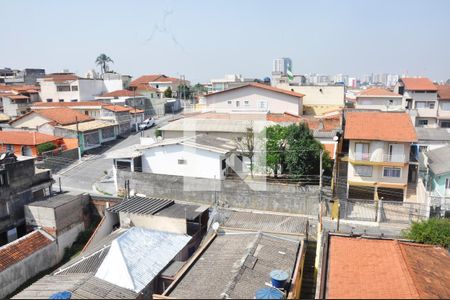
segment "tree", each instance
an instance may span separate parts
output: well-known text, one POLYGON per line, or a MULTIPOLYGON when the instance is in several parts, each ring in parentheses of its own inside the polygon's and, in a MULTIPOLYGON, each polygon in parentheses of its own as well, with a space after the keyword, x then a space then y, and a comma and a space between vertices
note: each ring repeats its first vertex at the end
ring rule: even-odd
POLYGON ((50 151, 55 149, 57 146, 54 144, 50 142, 46 142, 46 143, 41 144, 36 147, 37 149, 38 154, 42 154, 44 152, 50 151))
MULTIPOLYGON (((285 153, 286 168, 289 174, 297 176, 306 175, 319 175, 320 156, 320 152, 324 150, 322 144, 314 138, 311 131, 306 123, 302 123, 298 124, 292 124, 286 128, 286 137, 287 143, 285 153)), ((324 152, 322 159, 323 163, 324 175, 330 175, 331 173, 332 166, 331 160, 327 152, 324 152)))
POLYGON ((189 86, 185 84, 180 84, 178 88, 179 92, 179 98, 185 99, 189 99, 191 95, 191 90, 189 86))
POLYGON ((446 248, 450 248, 450 219, 444 219, 432 218, 427 220, 419 222, 413 222, 410 227, 410 228, 402 232, 403 237, 417 242, 435 245, 441 246, 446 248))
POLYGON ((112 59, 105 54, 100 54, 96 59, 95 63, 101 67, 102 74, 106 73, 108 70, 108 63, 114 63, 112 59))
POLYGON ((172 90, 169 86, 164 92, 164 97, 167 98, 172 98, 172 90))
POLYGON ((253 127, 252 123, 247 129, 245 136, 241 138, 236 139, 236 143, 238 151, 243 157, 247 157, 249 159, 250 163, 250 167, 251 177, 253 178, 254 165, 255 147, 255 139, 253 127))
POLYGON ((286 135, 287 131, 287 127, 276 124, 278 125, 267 127, 262 133, 265 143, 266 151, 266 155, 261 159, 265 159, 265 163, 266 167, 274 174, 274 177, 277 177, 279 173, 282 174, 286 166, 285 163, 285 149, 287 144, 286 135))

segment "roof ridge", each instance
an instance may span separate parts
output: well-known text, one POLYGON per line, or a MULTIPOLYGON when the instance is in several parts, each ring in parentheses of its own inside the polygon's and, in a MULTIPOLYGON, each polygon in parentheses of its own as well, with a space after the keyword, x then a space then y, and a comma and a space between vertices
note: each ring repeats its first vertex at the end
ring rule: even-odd
POLYGON ((412 281, 414 289, 419 297, 420 297, 421 293, 420 293, 418 288, 417 287, 417 283, 412 273, 405 253, 401 242, 397 240, 395 240, 395 246, 398 247, 400 254, 402 258, 402 262, 403 262, 406 268, 406 270, 410 280, 412 281))

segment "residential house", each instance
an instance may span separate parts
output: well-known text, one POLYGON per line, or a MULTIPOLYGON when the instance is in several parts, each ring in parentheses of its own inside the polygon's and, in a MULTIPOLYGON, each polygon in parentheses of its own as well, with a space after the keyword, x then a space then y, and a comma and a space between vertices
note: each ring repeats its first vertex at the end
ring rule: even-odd
POLYGON ((133 108, 128 112, 130 113, 131 121, 131 126, 130 126, 132 131, 135 130, 136 132, 140 129, 137 126, 142 123, 145 119, 145 111, 140 109, 134 108, 133 108))
POLYGON ((218 179, 224 179, 226 175, 227 165, 233 165, 235 158, 232 154, 236 147, 232 141, 226 139, 211 137, 207 135, 198 135, 191 137, 185 137, 174 139, 166 139, 150 144, 136 145, 108 153, 108 158, 113 158, 113 169, 115 176, 116 187, 118 190, 117 181, 117 170, 127 170, 133 172, 137 172, 178 176, 218 179))
POLYGON ((21 70, 14 70, 7 68, 3 69, 0 69, 0 83, 4 83, 10 85, 32 85, 36 84, 38 78, 41 78, 45 76, 45 69, 28 68, 21 70))
POLYGON ((113 74, 110 76, 104 76, 104 78, 83 78, 78 76, 73 73, 55 73, 44 76, 45 77, 38 80, 41 88, 40 97, 43 102, 78 102, 89 101, 102 94, 123 88, 123 80, 119 74, 113 74))
POLYGON ((150 91, 158 92, 162 98, 166 89, 170 87, 172 91, 172 97, 178 97, 180 92, 179 89, 180 85, 185 85, 189 86, 190 82, 186 80, 183 80, 179 78, 170 77, 163 74, 155 74, 153 75, 144 75, 139 77, 131 82, 130 85, 131 88, 137 88, 141 93, 147 90, 145 87, 150 87, 156 89, 156 91, 152 89, 147 89, 150 91))
POLYGON ((448 283, 450 276, 450 256, 447 249, 432 245, 411 243, 403 241, 366 236, 358 237, 339 234, 330 234, 325 237, 323 244, 319 247, 324 250, 320 257, 317 288, 315 299, 436 299, 450 298, 450 287, 448 283))
POLYGON ((86 101, 82 102, 37 102, 32 105, 31 109, 36 111, 39 110, 46 109, 59 108, 64 107, 76 110, 83 114, 84 114, 92 118, 97 119, 101 118, 101 113, 102 107, 106 105, 111 105, 100 101, 86 101))
POLYGON ((30 85, 10 86, 0 85, 0 98, 2 107, 2 111, 6 114, 11 117, 17 117, 22 115, 30 111, 30 108, 34 102, 39 101, 39 95, 38 93, 39 87, 30 85))
POLYGON ((210 87, 209 92, 213 93, 216 92, 223 91, 232 88, 238 87, 244 85, 245 85, 251 82, 255 82, 255 78, 245 78, 241 76, 243 75, 233 74, 228 74, 223 77, 224 78, 216 79, 211 79, 209 84, 208 86, 210 87))
POLYGON ((428 171, 427 186, 432 198, 431 204, 440 207, 442 211, 450 211, 450 144, 427 152, 425 154, 428 171))
POLYGON ((256 83, 251 83, 245 85, 210 94, 205 95, 206 106, 206 110, 222 113, 288 113, 296 115, 303 115, 303 104, 302 99, 304 95, 302 94, 273 87, 264 84, 256 83))
POLYGON ((51 176, 50 170, 40 169, 35 169, 34 159, 30 158, 18 159, 14 156, 10 155, 2 155, 0 158, 0 164, 1 168, 0 173, 0 245, 2 245, 24 235, 26 231, 25 229, 24 206, 29 203, 51 194, 53 180, 51 176))
POLYGON ((344 139, 349 141, 347 192, 347 198, 397 200, 406 200, 408 183, 414 184, 417 180, 417 165, 410 165, 410 152, 411 144, 417 141, 416 134, 410 118, 406 112, 368 112, 348 111, 345 115, 345 122, 344 139))
POLYGON ((153 115, 153 109, 152 105, 151 100, 138 91, 124 90, 118 90, 103 94, 95 98, 98 100, 116 105, 128 106, 136 109, 140 109, 145 111, 147 115, 153 115))
POLYGON ((429 78, 400 78, 394 88, 394 92, 403 96, 402 104, 406 108, 412 119, 416 127, 437 127, 437 113, 438 109, 437 94, 437 87, 429 78))
POLYGON ((303 94, 304 95, 302 99, 303 103, 303 113, 307 115, 320 115, 331 110, 342 109, 345 105, 345 87, 342 85, 298 85, 280 84, 275 87, 285 90, 303 94))
POLYGON ((438 107, 438 126, 442 128, 450 128, 450 84, 445 84, 447 85, 437 85, 438 107))
POLYGON ((402 103, 402 95, 397 94, 385 88, 380 88, 376 87, 374 88, 370 88, 363 90, 356 96, 355 107, 357 109, 374 109, 384 111, 403 111, 404 107, 402 103))
POLYGON ((39 132, 25 131, 18 130, 16 131, 0 131, 0 135, 1 151, 6 152, 7 151, 13 153, 18 156, 24 156, 35 157, 39 155, 41 150, 39 149, 41 145, 46 144, 53 144, 55 148, 62 147, 64 146, 64 140, 61 136, 57 136, 45 134, 39 132))
POLYGON ((35 110, 28 113, 9 122, 10 126, 15 129, 30 130, 51 135, 55 135, 55 126, 75 124, 93 120, 94 119, 76 110, 65 107, 58 107, 60 108, 55 108, 35 110))

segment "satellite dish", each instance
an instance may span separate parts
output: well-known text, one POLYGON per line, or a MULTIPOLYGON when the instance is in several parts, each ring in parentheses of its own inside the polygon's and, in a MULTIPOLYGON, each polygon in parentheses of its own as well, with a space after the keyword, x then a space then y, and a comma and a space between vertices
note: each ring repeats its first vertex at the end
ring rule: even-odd
POLYGON ((217 232, 217 230, 218 230, 220 225, 219 224, 218 222, 214 222, 212 225, 213 230, 217 232))
POLYGON ((2 153, 0 156, 0 160, 6 159, 5 158, 7 154, 8 153, 2 153))

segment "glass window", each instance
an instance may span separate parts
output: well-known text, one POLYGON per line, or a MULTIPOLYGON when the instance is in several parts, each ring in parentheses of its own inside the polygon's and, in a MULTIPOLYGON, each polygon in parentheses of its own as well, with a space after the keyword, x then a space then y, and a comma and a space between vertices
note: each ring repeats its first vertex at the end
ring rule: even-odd
POLYGON ((441 121, 440 124, 441 127, 444 128, 450 128, 450 121, 441 121))
POLYGON ((53 102, 53 99, 49 98, 50 99, 46 99, 47 102, 53 102))
POLYGON ((426 102, 424 101, 419 101, 415 102, 415 108, 417 109, 421 109, 426 108, 426 102))
POLYGON ((446 178, 445 184, 445 188, 448 189, 450 189, 450 178, 446 178))
POLYGON ((418 121, 417 119, 417 125, 420 126, 424 126, 428 125, 428 120, 419 119, 418 121))
POLYGON ((57 87, 57 91, 60 92, 64 92, 69 91, 71 90, 69 85, 58 85, 57 87))
POLYGON ((227 102, 228 105, 231 105, 232 103, 231 99, 230 101, 229 99, 227 102))
POLYGON ((354 175, 365 177, 371 177, 372 175, 373 167, 371 166, 361 166, 357 165, 355 166, 354 167, 354 175))
POLYGON ((383 177, 388 177, 399 178, 401 175, 401 170, 400 168, 390 167, 384 167, 383 172, 383 177))
POLYGON ((441 109, 445 111, 450 111, 450 101, 445 101, 447 102, 441 102, 441 109))
POLYGON ((74 85, 73 87, 72 85, 72 91, 78 91, 78 86, 74 85))
POLYGON ((245 106, 249 106, 249 101, 247 100, 245 100, 244 103, 245 106))
POLYGON ((59 102, 64 102, 64 99, 59 99, 59 102))
POLYGON ((236 101, 235 104, 236 107, 240 107, 240 101, 236 101))
POLYGON ((183 165, 187 163, 185 159, 178 159, 178 164, 183 164, 183 165))
POLYGON ((369 144, 365 143, 356 143, 355 146, 355 159, 358 160, 368 160, 369 158, 369 144))
POLYGON ((435 107, 435 102, 428 102, 428 106, 430 109, 434 109, 435 107))
POLYGON ((13 152, 14 152, 14 145, 7 144, 6 147, 6 151, 13 152))

